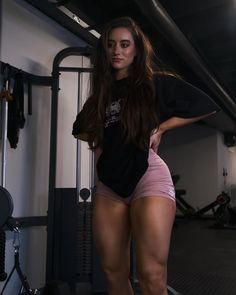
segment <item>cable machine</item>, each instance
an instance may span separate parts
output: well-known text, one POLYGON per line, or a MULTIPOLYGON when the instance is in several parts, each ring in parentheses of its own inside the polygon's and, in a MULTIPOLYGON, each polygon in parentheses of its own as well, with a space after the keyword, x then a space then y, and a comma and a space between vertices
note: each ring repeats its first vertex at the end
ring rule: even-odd
MULTIPOLYGON (((32 115, 32 85, 51 86, 51 77, 46 77, 33 75, 19 69, 18 69, 11 65, 0 61, 0 75, 2 79, 0 94, 1 102, 1 173, 0 196, 0 281, 5 281, 0 294, 2 295, 11 279, 12 276, 15 270, 22 285, 18 293, 28 295, 38 294, 38 289, 31 289, 26 276, 23 272, 20 265, 20 227, 43 226, 47 225, 46 216, 34 216, 14 218, 12 216, 14 206, 12 197, 6 188, 6 167, 7 139, 9 139, 11 147, 15 148, 18 140, 15 135, 9 136, 8 128, 11 121, 8 117, 8 110, 9 102, 14 100, 23 107, 24 102, 18 98, 14 97, 14 90, 20 90, 20 95, 24 95, 24 85, 27 84, 28 94, 28 114, 32 115), (6 233, 7 229, 13 232, 14 264, 9 276, 5 271, 5 253, 6 233), (10 84, 14 80, 13 94, 12 94, 10 84), (20 84, 15 84, 20 82, 20 84)), ((21 117, 21 122, 18 127, 18 117, 13 119, 17 120, 15 127, 23 128, 24 114, 21 117)), ((19 115, 14 112, 10 115, 19 115)))
POLYGON ((52 80, 51 130, 50 147, 49 191, 48 216, 48 229, 46 282, 57 281, 66 281, 74 291, 77 283, 90 281, 92 276, 92 261, 91 257, 92 253, 91 220, 91 202, 87 202, 88 197, 93 196, 95 179, 94 170, 94 157, 92 152, 90 152, 89 159, 90 183, 89 188, 82 188, 80 179, 83 168, 81 165, 81 142, 77 140, 76 165, 76 188, 60 188, 56 187, 57 131, 58 113, 58 100, 60 87, 60 83, 59 79, 62 72, 73 73, 77 73, 78 87, 77 109, 78 111, 82 108, 81 95, 81 78, 84 73, 91 73, 92 69, 85 67, 66 67, 60 66, 64 59, 71 56, 81 56, 90 57, 92 50, 90 47, 70 47, 59 52, 56 56, 53 63, 52 80))

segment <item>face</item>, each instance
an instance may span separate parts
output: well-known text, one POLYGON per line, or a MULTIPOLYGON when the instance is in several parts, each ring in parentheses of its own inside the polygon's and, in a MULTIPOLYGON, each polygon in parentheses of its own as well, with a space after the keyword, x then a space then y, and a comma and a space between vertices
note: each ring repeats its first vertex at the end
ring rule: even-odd
POLYGON ((123 27, 119 27, 121 28, 116 28, 111 31, 108 37, 108 54, 112 67, 115 69, 116 73, 116 79, 120 79, 128 76, 128 70, 133 61, 136 54, 136 48, 135 46, 133 37, 129 30, 123 27))

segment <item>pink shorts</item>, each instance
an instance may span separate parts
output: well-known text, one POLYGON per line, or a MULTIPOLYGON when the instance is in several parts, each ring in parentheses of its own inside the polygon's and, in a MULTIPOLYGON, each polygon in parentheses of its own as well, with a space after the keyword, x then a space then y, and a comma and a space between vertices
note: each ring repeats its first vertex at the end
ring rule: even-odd
POLYGON ((149 166, 145 173, 140 180, 137 185, 133 193, 127 198, 123 198, 117 194, 104 184, 100 181, 97 181, 96 194, 102 195, 113 200, 122 202, 128 205, 134 200, 145 197, 155 196, 168 198, 175 201, 175 191, 171 176, 168 168, 165 162, 151 149, 149 149, 149 156, 148 160, 149 166))

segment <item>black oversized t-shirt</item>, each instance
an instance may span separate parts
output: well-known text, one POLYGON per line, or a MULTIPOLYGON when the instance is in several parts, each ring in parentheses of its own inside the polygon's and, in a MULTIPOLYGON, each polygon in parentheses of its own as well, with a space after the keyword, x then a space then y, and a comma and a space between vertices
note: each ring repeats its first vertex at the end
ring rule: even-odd
POLYGON ((112 89, 112 95, 110 104, 106 107, 106 118, 104 124, 104 139, 102 148, 103 152, 99 158, 97 164, 97 175, 100 181, 101 181, 122 197, 129 197, 135 187, 142 176, 148 168, 148 152, 140 149, 131 143, 125 143, 122 130, 120 119, 122 104, 123 101, 127 96, 129 84, 128 79, 116 80, 112 89))
MULTIPOLYGON (((97 175, 100 180, 118 194, 123 197, 129 197, 132 193, 140 179, 148 168, 148 155, 149 151, 142 150, 131 143, 125 143, 122 134, 120 119, 120 114, 122 106, 122 102, 127 96, 129 84, 129 79, 122 79, 115 82, 113 87, 111 101, 106 110, 106 118, 104 124, 104 132, 103 151, 97 163, 97 175)), ((170 75, 155 76, 156 94, 156 109, 160 123, 165 121, 172 117, 191 118, 211 113, 219 109, 207 94, 190 84, 182 80, 170 75)), ((83 132, 79 127, 79 113, 73 127, 73 135, 79 134, 83 132)))

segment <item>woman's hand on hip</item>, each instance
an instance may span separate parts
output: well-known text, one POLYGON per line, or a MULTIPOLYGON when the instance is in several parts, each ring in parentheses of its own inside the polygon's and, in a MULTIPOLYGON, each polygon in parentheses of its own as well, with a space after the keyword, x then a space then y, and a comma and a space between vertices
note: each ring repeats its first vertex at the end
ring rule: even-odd
POLYGON ((159 144, 160 146, 161 139, 163 132, 162 133, 159 129, 155 129, 152 133, 151 137, 150 135, 150 140, 149 147, 155 151, 153 152, 157 152, 158 150, 159 144))

